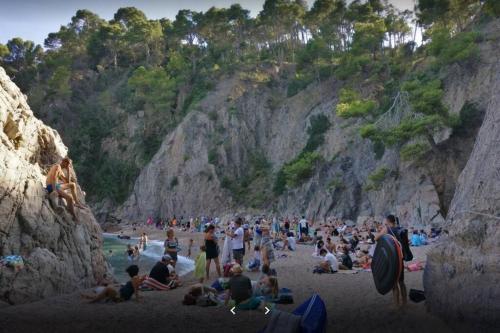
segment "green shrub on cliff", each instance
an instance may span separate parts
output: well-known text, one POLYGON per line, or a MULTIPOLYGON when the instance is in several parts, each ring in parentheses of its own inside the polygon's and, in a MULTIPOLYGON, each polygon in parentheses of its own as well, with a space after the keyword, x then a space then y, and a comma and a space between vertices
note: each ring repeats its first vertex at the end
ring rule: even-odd
POLYGON ((368 183, 365 187, 364 190, 366 191, 379 190, 381 187, 383 183, 389 175, 390 171, 391 170, 386 167, 382 167, 372 172, 368 177, 368 183))
POLYGON ((318 153, 312 152, 307 152, 300 155, 294 160, 286 164, 283 168, 283 172, 285 176, 286 181, 286 185, 290 187, 294 187, 311 177, 318 161, 322 158, 318 153))
POLYGON ((324 143, 324 136, 325 132, 329 129, 331 125, 329 121, 328 117, 322 114, 318 114, 320 115, 315 115, 310 118, 310 125, 307 130, 309 137, 304 150, 310 152, 315 150, 324 143))
POLYGON ((430 36, 432 40, 427 47, 428 52, 437 58, 437 66, 441 66, 468 61, 473 61, 478 57, 479 49, 476 43, 480 36, 477 32, 461 32, 453 36, 449 30, 445 28, 437 28, 431 32, 430 36))
POLYGON ((336 112, 339 117, 346 118, 361 117, 365 117, 369 115, 376 109, 376 105, 375 101, 368 99, 362 99, 357 92, 351 89, 345 89, 345 88, 340 91, 340 95, 339 102, 336 107, 336 112))
POLYGON ((418 159, 426 153, 430 148, 428 144, 422 143, 415 143, 411 144, 408 144, 402 147, 400 154, 401 158, 405 161, 416 160, 418 159))
POLYGON ((175 95, 174 90, 175 86, 175 82, 167 73, 164 68, 160 67, 150 68, 147 69, 143 66, 139 66, 132 74, 128 81, 128 86, 132 89, 134 98, 137 102, 149 104, 157 110, 160 111, 169 111, 173 104, 175 95))

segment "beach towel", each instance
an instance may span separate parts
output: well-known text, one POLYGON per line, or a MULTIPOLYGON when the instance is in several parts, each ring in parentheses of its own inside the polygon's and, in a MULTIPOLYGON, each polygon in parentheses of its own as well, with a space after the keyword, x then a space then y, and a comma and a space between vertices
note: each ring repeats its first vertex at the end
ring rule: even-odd
POLYGON ((326 307, 322 299, 316 294, 312 294, 314 295, 292 312, 293 314, 301 316, 300 329, 300 333, 322 333, 326 332, 326 328, 327 314, 326 307))
POLYGON ((230 237, 225 237, 222 254, 221 255, 221 261, 222 265, 224 265, 231 262, 232 260, 231 251, 232 253, 232 248, 231 244, 230 237))
POLYGON ((422 270, 424 269, 423 264, 421 262, 417 261, 417 262, 409 264, 408 264, 407 268, 409 272, 412 272, 422 270))
POLYGON ((197 279, 201 279, 204 278, 206 266, 206 252, 200 252, 197 257, 195 263, 195 269, 194 274, 197 279))
POLYGON ((172 289, 167 285, 163 284, 152 278, 148 277, 143 281, 142 285, 143 287, 148 288, 155 290, 162 291, 172 289))
POLYGON ((0 257, 0 267, 3 266, 9 267, 14 269, 14 270, 18 271, 24 268, 24 261, 22 257, 18 255, 8 255, 10 256, 0 257))
POLYGON ((344 274, 356 274, 360 271, 356 270, 338 270, 337 273, 344 274))

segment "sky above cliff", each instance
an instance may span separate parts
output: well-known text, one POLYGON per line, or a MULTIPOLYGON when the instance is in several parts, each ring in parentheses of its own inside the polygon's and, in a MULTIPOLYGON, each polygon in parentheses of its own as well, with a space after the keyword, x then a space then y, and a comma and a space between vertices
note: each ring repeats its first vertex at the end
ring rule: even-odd
MULTIPOLYGON (((0 43, 5 43, 13 37, 19 37, 42 44, 48 33, 58 31, 60 26, 67 24, 78 9, 87 9, 96 13, 101 17, 108 20, 112 18, 118 8, 132 6, 139 8, 151 19, 168 18, 173 20, 180 9, 189 9, 199 11, 205 11, 213 6, 220 7, 228 7, 234 3, 240 3, 243 8, 250 10, 252 16, 256 16, 262 8, 263 0, 144 0, 37 0, 0 0, 0 43)), ((414 0, 389 0, 393 4, 402 9, 413 9, 414 0)), ((310 7, 315 0, 307 0, 310 7)))

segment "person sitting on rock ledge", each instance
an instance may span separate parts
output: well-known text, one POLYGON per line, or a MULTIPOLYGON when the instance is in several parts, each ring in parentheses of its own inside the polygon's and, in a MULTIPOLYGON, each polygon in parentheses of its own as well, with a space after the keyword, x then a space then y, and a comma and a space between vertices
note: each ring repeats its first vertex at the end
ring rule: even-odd
POLYGON ((46 182, 46 189, 50 195, 54 190, 58 195, 66 200, 69 210, 75 221, 77 220, 76 214, 73 206, 84 209, 84 206, 77 200, 76 188, 76 184, 73 182, 71 182, 71 178, 70 169, 72 165, 72 161, 67 157, 64 157, 60 163, 52 166, 47 175, 46 182), (71 192, 71 196, 64 191, 69 189, 71 192), (67 176, 64 175, 63 169, 67 169, 67 176))

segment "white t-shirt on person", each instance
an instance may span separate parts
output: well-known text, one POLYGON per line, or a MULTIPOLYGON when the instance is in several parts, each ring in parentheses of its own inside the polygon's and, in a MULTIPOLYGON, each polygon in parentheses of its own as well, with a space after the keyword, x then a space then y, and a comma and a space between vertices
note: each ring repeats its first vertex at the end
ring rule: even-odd
POLYGON ((328 262, 333 272, 334 270, 334 272, 338 271, 338 262, 336 257, 331 253, 327 253, 324 258, 325 262, 328 262))
POLYGON ((307 220, 305 219, 301 219, 299 222, 300 227, 303 229, 305 229, 307 226, 307 220))
POLYGON ((295 238, 290 236, 291 237, 287 237, 288 242, 288 246, 294 251, 296 250, 296 242, 295 238))
POLYGON ((234 235, 231 241, 233 251, 234 250, 243 249, 244 231, 242 227, 238 227, 234 232, 234 235))

